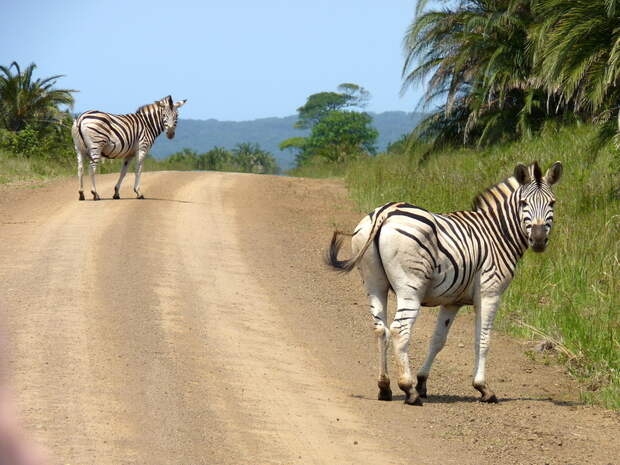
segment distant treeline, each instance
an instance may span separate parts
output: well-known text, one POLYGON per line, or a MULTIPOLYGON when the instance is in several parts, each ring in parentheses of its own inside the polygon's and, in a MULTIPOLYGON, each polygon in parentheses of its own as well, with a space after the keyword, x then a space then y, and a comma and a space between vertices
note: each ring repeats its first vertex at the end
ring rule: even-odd
POLYGON ((254 143, 245 142, 236 145, 235 149, 229 150, 217 146, 205 153, 198 153, 190 149, 185 149, 162 159, 148 158, 147 169, 170 170, 202 170, 243 172, 259 174, 276 174, 280 172, 275 159, 270 153, 261 149, 259 145, 254 143))

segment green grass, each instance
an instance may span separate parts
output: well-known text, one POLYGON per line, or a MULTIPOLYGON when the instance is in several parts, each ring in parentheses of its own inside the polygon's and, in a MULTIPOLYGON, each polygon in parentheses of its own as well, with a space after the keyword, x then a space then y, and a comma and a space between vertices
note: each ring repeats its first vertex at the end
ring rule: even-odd
POLYGON ((65 175, 69 173, 69 166, 61 163, 55 162, 50 163, 47 161, 39 159, 16 156, 8 152, 0 150, 0 184, 38 181, 65 175))
POLYGON ((498 317, 497 327, 516 335, 534 339, 552 338, 565 348, 564 359, 571 372, 582 381, 584 400, 601 404, 609 408, 620 408, 620 199, 618 191, 620 184, 616 159, 611 149, 601 151, 596 158, 587 149, 593 130, 588 125, 557 129, 551 128, 535 139, 498 146, 484 150, 460 149, 435 154, 419 167, 416 155, 384 155, 350 164, 346 171, 345 180, 352 196, 364 212, 388 201, 407 201, 439 213, 470 208, 472 199, 478 192, 510 175, 516 163, 538 160, 545 169, 558 159, 564 164, 564 177, 554 189, 557 197, 555 223, 548 250, 543 254, 526 253, 515 278, 505 295, 498 317))
MULTIPOLYGON (((0 149, 0 184, 15 183, 30 183, 33 181, 44 181, 60 177, 73 176, 77 176, 77 162, 74 157, 44 159, 37 157, 28 157, 16 154, 0 149)), ((97 170, 98 175, 113 172, 117 172, 120 170, 121 162, 117 160, 105 160, 105 162, 100 164, 97 170)), ((86 180, 88 180, 88 165, 86 164, 84 170, 86 180)))

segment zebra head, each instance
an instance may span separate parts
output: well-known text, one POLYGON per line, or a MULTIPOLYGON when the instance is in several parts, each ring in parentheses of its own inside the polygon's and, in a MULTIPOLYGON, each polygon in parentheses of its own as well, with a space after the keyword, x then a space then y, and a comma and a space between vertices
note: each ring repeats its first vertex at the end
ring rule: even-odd
POLYGON ((562 174, 562 164, 558 161, 549 168, 543 177, 539 163, 535 162, 528 167, 520 163, 515 167, 514 176, 521 186, 518 197, 518 211, 522 230, 526 236, 529 246, 536 252, 543 252, 548 242, 548 237, 552 227, 555 198, 550 186, 558 182, 562 174))
POLYGON ((163 98, 158 102, 161 112, 161 116, 168 139, 174 139, 178 116, 178 109, 188 101, 186 99, 175 103, 173 103, 172 97, 169 95, 163 98))

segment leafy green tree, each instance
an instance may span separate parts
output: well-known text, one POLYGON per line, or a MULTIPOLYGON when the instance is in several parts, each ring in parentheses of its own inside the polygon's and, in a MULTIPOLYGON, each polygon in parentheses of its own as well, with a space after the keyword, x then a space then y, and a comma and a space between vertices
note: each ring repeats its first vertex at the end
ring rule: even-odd
POLYGON ((347 96, 347 107, 354 107, 365 108, 367 105, 370 98, 370 94, 367 90, 360 86, 356 84, 352 83, 342 83, 337 88, 340 93, 347 96))
POLYGON ((299 118, 295 125, 296 128, 303 129, 311 128, 330 112, 355 107, 364 108, 370 97, 370 93, 362 87, 356 84, 350 83, 343 83, 338 86, 339 92, 322 92, 310 95, 305 104, 297 109, 299 118))
POLYGON ((311 128, 330 112, 341 109, 347 105, 348 97, 347 95, 334 92, 321 92, 309 96, 305 105, 297 109, 299 115, 299 119, 295 124, 295 128, 302 129, 311 128))
POLYGON ((306 145, 307 138, 301 137, 291 137, 293 138, 286 139, 279 144, 280 150, 290 150, 295 154, 296 162, 298 166, 304 163, 302 159, 306 145))
POLYGON ((60 110, 58 106, 65 105, 72 108, 74 101, 72 94, 75 90, 54 88, 56 80, 63 75, 57 75, 33 80, 33 73, 36 67, 34 63, 30 64, 22 71, 17 62, 13 62, 8 67, 0 65, 0 126, 12 131, 20 131, 28 125, 32 127, 45 127, 63 120, 66 113, 60 110))
POLYGON ((301 160, 302 164, 313 156, 319 156, 331 162, 342 162, 361 154, 372 154, 376 153, 375 142, 378 136, 378 131, 371 126, 372 119, 367 113, 348 111, 332 111, 314 126, 310 135, 304 145, 305 158, 301 160))
POLYGON ((280 145, 281 150, 289 149, 296 152, 296 166, 302 166, 315 157, 320 157, 330 162, 340 162, 363 153, 374 154, 376 150, 374 144, 378 135, 377 131, 371 127, 372 118, 366 113, 346 110, 355 107, 362 108, 366 106, 371 94, 361 86, 351 83, 343 83, 338 86, 338 92, 322 92, 310 95, 307 100, 306 104, 298 109, 299 118, 295 125, 296 128, 311 129, 310 137, 295 137, 284 140, 280 145))

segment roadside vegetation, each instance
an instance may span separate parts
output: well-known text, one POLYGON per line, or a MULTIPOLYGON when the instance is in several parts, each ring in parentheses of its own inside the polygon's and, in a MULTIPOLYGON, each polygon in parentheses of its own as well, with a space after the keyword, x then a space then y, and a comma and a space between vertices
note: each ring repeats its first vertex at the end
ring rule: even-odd
POLYGON ((537 341, 555 349, 540 356, 545 361, 552 360, 546 354, 557 354, 582 385, 582 399, 619 410, 620 404, 620 138, 618 125, 620 92, 620 0, 462 0, 455 2, 418 1, 416 14, 404 36, 403 95, 414 85, 425 84, 425 93, 418 108, 435 108, 412 132, 393 142, 383 154, 375 155, 360 144, 346 156, 333 161, 317 152, 298 159, 297 167, 289 174, 318 177, 343 176, 352 197, 364 212, 389 201, 407 201, 437 212, 469 209, 476 193, 512 174, 515 163, 539 161, 545 168, 558 159, 564 164, 564 176, 557 188, 556 221, 549 249, 542 255, 527 253, 517 271, 517 275, 503 299, 497 325, 508 332, 537 341))

